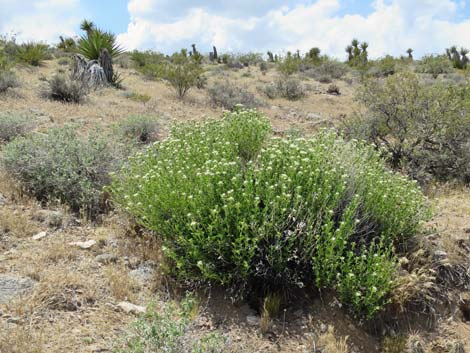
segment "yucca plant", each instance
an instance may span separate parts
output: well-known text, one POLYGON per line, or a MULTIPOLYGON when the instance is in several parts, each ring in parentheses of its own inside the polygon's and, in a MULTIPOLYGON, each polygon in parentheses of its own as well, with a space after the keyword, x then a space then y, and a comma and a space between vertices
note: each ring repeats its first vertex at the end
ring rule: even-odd
POLYGON ((40 66, 47 57, 48 45, 41 43, 30 42, 22 44, 18 49, 17 58, 20 62, 26 63, 33 66, 40 66))
POLYGON ((81 37, 78 43, 78 51, 88 59, 91 60, 96 60, 99 58, 101 49, 107 49, 110 55, 114 58, 123 53, 124 49, 116 43, 116 38, 113 33, 104 31, 99 29, 95 29, 84 36, 81 37))

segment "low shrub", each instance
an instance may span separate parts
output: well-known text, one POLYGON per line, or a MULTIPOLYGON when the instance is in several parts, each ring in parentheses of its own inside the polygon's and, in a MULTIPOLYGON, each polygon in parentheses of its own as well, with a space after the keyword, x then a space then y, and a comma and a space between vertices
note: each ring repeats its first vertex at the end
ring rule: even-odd
POLYGON ((453 66, 451 62, 446 55, 429 55, 423 57, 418 64, 416 68, 416 72, 421 73, 432 74, 433 78, 437 78, 440 74, 444 74, 453 72, 453 66))
POLYGON ((147 103, 151 98, 150 96, 146 94, 142 94, 134 91, 129 92, 127 91, 128 92, 123 92, 123 96, 133 101, 143 103, 147 103))
POLYGON ((140 144, 147 144, 156 141, 158 137, 159 127, 159 123, 157 119, 153 117, 145 116, 131 116, 120 121, 116 124, 114 128, 116 135, 124 139, 140 144))
POLYGON ((386 77, 394 74, 397 72, 398 60, 389 55, 385 56, 385 57, 371 63, 371 66, 368 71, 367 74, 371 76, 379 78, 382 77, 386 77))
POLYGON ((186 55, 186 52, 182 51, 183 52, 174 54, 171 58, 171 62, 166 63, 162 68, 162 77, 168 81, 175 91, 181 100, 192 87, 196 86, 203 72, 201 65, 186 55))
POLYGON ((150 306, 144 315, 131 325, 129 332, 124 339, 120 347, 117 347, 117 352, 122 353, 141 353, 154 352, 177 353, 219 353, 226 352, 226 340, 215 332, 195 338, 191 333, 194 328, 191 321, 191 317, 194 303, 191 299, 184 299, 180 308, 174 304, 169 304, 161 313, 154 306, 150 306))
POLYGON ((261 89, 262 91, 268 98, 273 99, 278 97, 282 97, 291 100, 298 100, 306 96, 306 89, 298 79, 284 76, 280 76, 275 81, 270 83, 261 89))
POLYGON ((27 115, 23 114, 12 113, 6 112, 0 112, 0 143, 10 142, 11 141, 18 136, 22 136, 31 130, 34 126, 34 119, 27 115))
POLYGON ((15 88, 19 86, 19 82, 14 72, 10 70, 0 70, 0 94, 5 92, 12 88, 15 88))
POLYGON ((82 103, 88 93, 88 89, 83 82, 71 79, 64 75, 60 74, 57 74, 47 81, 47 85, 41 92, 42 97, 47 99, 59 101, 66 103, 82 103))
POLYGON ((306 75, 313 78, 318 81, 324 83, 329 83, 336 79, 340 79, 344 77, 347 73, 349 71, 349 67, 345 64, 338 61, 328 60, 323 62, 319 65, 313 67, 306 71, 306 75))
POLYGON ((279 72, 285 76, 289 76, 299 71, 302 61, 301 59, 295 56, 291 55, 288 54, 287 56, 281 59, 278 63, 277 67, 279 72))
POLYGON ((198 282, 207 281, 238 289, 240 295, 256 290, 275 292, 314 284, 319 288, 337 288, 343 302, 356 312, 370 317, 385 305, 395 272, 394 245, 400 245, 415 233, 427 215, 425 200, 416 184, 387 170, 382 160, 372 147, 358 142, 347 142, 333 132, 325 131, 310 139, 292 139, 268 138, 270 125, 263 115, 254 111, 238 111, 225 114, 222 120, 188 124, 175 127, 170 137, 131 159, 112 184, 111 193, 116 203, 136 218, 138 223, 159 235, 162 240, 164 253, 173 264, 174 273, 181 279, 198 282))
POLYGON ((339 95, 341 94, 340 90, 338 86, 334 84, 331 84, 327 89, 327 93, 333 95, 339 95))
POLYGON ((260 106, 261 104, 256 98, 254 94, 250 92, 245 88, 239 86, 227 80, 225 81, 219 81, 215 82, 212 86, 208 88, 208 93, 212 103, 216 106, 219 106, 229 110, 233 110, 236 106, 240 104, 247 108, 254 108, 260 106))
POLYGON ((428 84, 422 83, 415 74, 405 73, 391 76, 382 81, 371 80, 359 91, 357 99, 367 108, 367 113, 350 120, 346 125, 344 131, 352 138, 364 139, 373 143, 382 151, 394 168, 404 169, 414 178, 424 183, 436 178, 443 181, 454 179, 470 183, 470 88, 464 85, 435 82, 428 84))
POLYGON ((105 139, 95 134, 86 139, 79 137, 72 126, 53 129, 44 134, 37 133, 17 138, 3 148, 2 163, 6 171, 19 181, 24 191, 34 196, 42 202, 53 202, 58 201, 68 205, 73 212, 81 212, 88 217, 93 218, 104 209, 104 198, 102 189, 109 181, 109 172, 115 169, 117 165, 115 153, 105 139))
POLYGON ((48 58, 49 54, 47 45, 42 43, 29 42, 23 44, 18 47, 18 51, 16 55, 17 60, 24 63, 34 66, 38 66, 42 65, 44 61, 48 58))

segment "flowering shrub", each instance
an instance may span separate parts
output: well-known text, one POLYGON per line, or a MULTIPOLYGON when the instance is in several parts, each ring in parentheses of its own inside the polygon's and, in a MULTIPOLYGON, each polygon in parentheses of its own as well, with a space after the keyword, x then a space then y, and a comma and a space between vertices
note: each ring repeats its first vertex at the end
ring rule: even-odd
POLYGON ((374 149, 359 142, 346 142, 332 131, 325 131, 310 139, 292 139, 268 138, 269 124, 261 114, 254 111, 237 111, 225 114, 222 120, 178 126, 167 140, 156 143, 145 152, 137 154, 115 179, 111 189, 115 202, 129 212, 144 226, 156 232, 163 240, 165 253, 174 263, 175 274, 186 280, 203 280, 244 289, 285 289, 313 284, 320 288, 337 288, 344 303, 359 311, 372 315, 385 303, 395 271, 394 247, 416 232, 420 222, 426 215, 425 201, 416 184, 387 170, 374 149), (348 280, 350 274, 356 277, 355 281, 348 280), (360 294, 351 298, 350 293, 360 294))

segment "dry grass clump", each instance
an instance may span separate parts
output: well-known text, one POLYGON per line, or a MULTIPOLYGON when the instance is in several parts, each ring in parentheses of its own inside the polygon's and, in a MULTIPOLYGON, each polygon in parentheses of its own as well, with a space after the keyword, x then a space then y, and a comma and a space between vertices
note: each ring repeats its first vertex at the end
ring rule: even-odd
POLYGON ((19 210, 15 210, 7 208, 0 208, 0 235, 7 234, 18 238, 29 237, 35 234, 38 230, 37 226, 29 219, 29 217, 19 210))
POLYGON ((135 294, 139 288, 138 284, 134 278, 130 277, 128 273, 124 267, 109 267, 105 269, 104 274, 107 281, 110 292, 113 297, 118 300, 124 300, 133 301, 135 298, 135 294))
POLYGON ((77 311, 95 302, 98 295, 96 285, 91 279, 84 275, 61 267, 52 267, 42 274, 40 282, 36 285, 32 294, 20 302, 16 302, 15 309, 18 314, 41 314, 51 311, 77 311))
POLYGON ((0 352, 5 353, 44 353, 44 340, 41 333, 29 326, 17 326, 6 329, 0 329, 0 352))
POLYGON ((64 263, 69 263, 76 260, 78 257, 78 251, 74 247, 70 246, 65 238, 62 238, 51 243, 47 245, 43 246, 43 250, 39 258, 39 262, 44 263, 51 263, 55 264, 64 263))
POLYGON ((329 326, 327 332, 323 334, 321 334, 318 340, 318 346, 321 347, 321 353, 348 353, 349 351, 347 343, 349 336, 343 337, 338 337, 335 335, 335 331, 333 326, 329 326))

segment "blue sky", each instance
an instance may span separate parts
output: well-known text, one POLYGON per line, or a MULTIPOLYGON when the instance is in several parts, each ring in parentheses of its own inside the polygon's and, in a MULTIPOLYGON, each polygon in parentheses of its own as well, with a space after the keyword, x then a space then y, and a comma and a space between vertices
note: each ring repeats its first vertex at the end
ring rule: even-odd
POLYGON ((389 53, 395 55, 403 54, 409 46, 414 49, 417 56, 429 53, 437 53, 452 45, 470 47, 470 0, 245 0, 103 0, 24 0, 20 1, 0 0, 0 33, 16 33, 19 41, 38 40, 55 43, 60 35, 80 36, 79 23, 84 18, 90 19, 100 27, 115 32, 120 43, 128 49, 151 49, 168 53, 196 43, 201 51, 207 51, 215 44, 220 52, 227 51, 235 52, 252 51, 264 52, 268 50, 279 52, 298 49, 304 52, 315 45, 325 53, 341 58, 345 57, 344 48, 354 37, 370 43, 369 51, 373 57, 379 57, 389 53))

